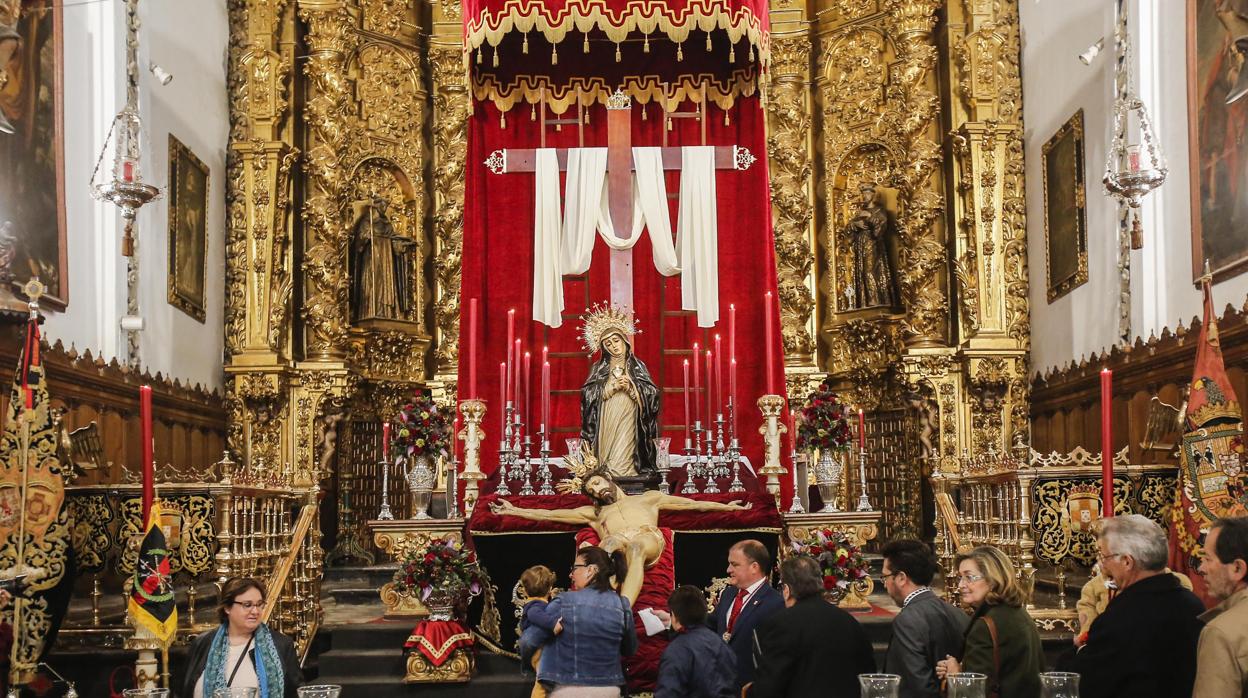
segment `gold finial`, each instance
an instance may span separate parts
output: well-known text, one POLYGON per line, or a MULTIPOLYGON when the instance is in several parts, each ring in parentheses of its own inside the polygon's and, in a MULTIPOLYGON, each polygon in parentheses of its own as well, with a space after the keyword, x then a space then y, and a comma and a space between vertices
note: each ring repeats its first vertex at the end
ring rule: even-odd
POLYGON ((1212 283, 1212 276, 1210 262, 1207 257, 1204 261, 1203 273, 1200 279, 1203 283, 1212 283))
POLYGON ((32 318, 37 318, 39 313, 39 301, 45 293, 47 289, 41 282, 36 275, 26 282, 22 288, 23 293, 28 299, 28 306, 32 318))

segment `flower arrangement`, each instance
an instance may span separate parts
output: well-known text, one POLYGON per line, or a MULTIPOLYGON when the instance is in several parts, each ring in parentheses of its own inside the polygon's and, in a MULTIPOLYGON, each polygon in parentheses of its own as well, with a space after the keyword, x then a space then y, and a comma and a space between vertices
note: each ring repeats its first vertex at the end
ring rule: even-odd
POLYGON ((391 439, 395 454, 407 459, 424 456, 433 458, 446 455, 453 438, 450 420, 450 411, 437 405, 428 394, 417 393, 410 402, 403 405, 396 417, 391 439))
POLYGON ((822 451, 847 449, 853 437, 846 417, 848 411, 836 393, 832 391, 831 383, 825 379, 811 394, 800 411, 800 423, 797 430, 797 447, 804 451, 816 449, 822 451))
POLYGON ((480 594, 489 578, 479 564, 473 551, 466 548, 462 542, 453 536, 432 541, 427 548, 410 550, 401 562, 393 578, 395 590, 403 594, 417 595, 423 602, 436 593, 441 596, 456 600, 480 594))
POLYGON ((812 539, 806 541, 794 540, 792 544, 795 554, 808 555, 817 560, 822 570, 825 591, 841 594, 853 583, 868 576, 868 564, 863 556, 860 548, 852 543, 845 533, 829 529, 816 529, 812 539))

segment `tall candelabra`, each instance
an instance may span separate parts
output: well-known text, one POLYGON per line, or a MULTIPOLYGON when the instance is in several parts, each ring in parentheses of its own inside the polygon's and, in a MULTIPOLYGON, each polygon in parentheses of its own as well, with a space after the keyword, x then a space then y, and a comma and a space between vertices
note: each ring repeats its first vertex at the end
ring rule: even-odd
POLYGON ((390 506, 388 498, 389 482, 389 465, 385 458, 379 460, 378 465, 382 474, 382 493, 380 509, 377 516, 377 520, 394 520, 394 516, 390 506))
POLYGON ((866 460, 866 455, 865 448, 859 448, 860 496, 856 507, 858 511, 871 511, 872 507, 866 491, 867 486, 865 474, 866 460))

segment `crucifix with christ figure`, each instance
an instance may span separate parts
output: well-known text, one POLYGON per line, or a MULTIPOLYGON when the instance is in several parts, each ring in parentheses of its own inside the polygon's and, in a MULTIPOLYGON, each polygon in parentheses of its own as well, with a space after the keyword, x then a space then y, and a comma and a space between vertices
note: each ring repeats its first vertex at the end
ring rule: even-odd
MULTIPOLYGON (((631 239, 633 224, 633 174, 634 166, 631 131, 632 99, 618 88, 607 102, 607 159, 606 182, 608 193, 608 208, 615 238, 625 241, 631 239)), ((611 306, 633 308, 632 248, 620 250, 612 248, 610 274, 611 306)), ((537 172, 537 149, 506 149, 494 151, 484 163, 494 174, 537 172)), ((715 146, 714 159, 715 169, 746 170, 757 160, 747 148, 734 146, 715 146)), ((550 120, 546 119, 545 96, 543 92, 541 115, 541 145, 545 148, 546 126, 551 125, 575 124, 578 128, 579 144, 584 147, 584 107, 578 102, 578 118, 550 120)), ((682 148, 666 146, 667 134, 665 123, 661 158, 663 170, 680 170, 682 166, 682 148)), ((706 144, 706 97, 704 89, 701 102, 697 112, 665 112, 664 119, 695 118, 701 120, 701 143, 706 144)), ((567 172, 569 148, 556 149, 559 171, 567 172)))

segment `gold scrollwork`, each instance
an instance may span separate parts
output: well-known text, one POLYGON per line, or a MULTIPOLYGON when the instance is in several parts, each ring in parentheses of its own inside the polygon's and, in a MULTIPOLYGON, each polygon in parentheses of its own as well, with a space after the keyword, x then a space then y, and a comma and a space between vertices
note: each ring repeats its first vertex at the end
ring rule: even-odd
POLYGON ((409 651, 406 662, 406 674, 403 680, 407 683, 462 683, 470 680, 475 668, 475 658, 471 649, 461 648, 453 651, 452 655, 440 666, 434 666, 417 650, 409 651))
MULTIPOLYGON (((1033 484, 1032 495, 1035 506, 1032 518, 1032 527, 1035 532, 1035 549, 1037 558, 1054 565, 1062 565, 1069 560, 1089 568, 1094 563, 1097 555, 1096 539, 1091 527, 1075 525, 1070 509, 1071 490, 1079 485, 1096 485, 1097 480, 1090 478, 1040 479, 1033 484)), ((1131 513, 1131 496, 1134 486, 1128 478, 1114 478, 1115 514, 1131 513)))
POLYGON ((107 563, 113 544, 110 534, 116 516, 106 495, 69 496, 66 502, 72 524, 71 538, 78 572, 83 574, 102 572, 107 563))

